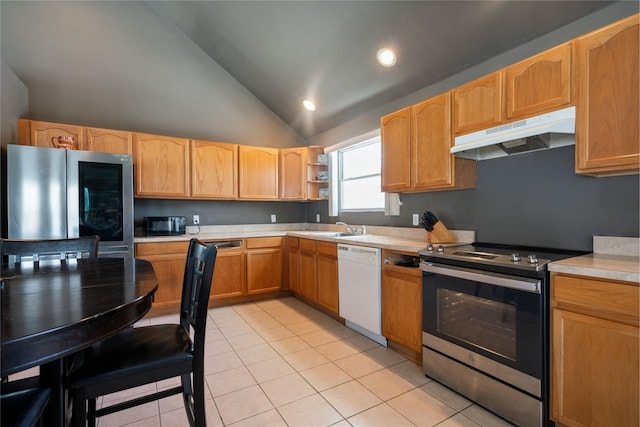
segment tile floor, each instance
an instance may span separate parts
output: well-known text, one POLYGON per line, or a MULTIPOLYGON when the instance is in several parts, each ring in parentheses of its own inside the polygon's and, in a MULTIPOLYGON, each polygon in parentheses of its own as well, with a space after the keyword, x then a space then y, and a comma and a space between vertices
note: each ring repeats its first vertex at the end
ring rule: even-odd
MULTIPOLYGON (((212 309, 208 313, 205 371, 208 398, 206 404, 208 426, 266 426, 270 427, 289 426, 436 426, 443 427, 466 426, 511 426, 504 421, 423 375, 421 368, 397 353, 366 338, 293 297, 212 309)), ((178 395, 97 419, 99 427, 182 427, 188 425, 181 399, 178 395)), ((142 324, 177 321, 177 317, 157 317, 141 320, 142 324)), ((121 392, 101 398, 113 402, 124 397, 121 392)), ((175 385, 172 381, 149 385, 159 389, 175 385)), ((139 389, 127 393, 141 393, 139 389)))

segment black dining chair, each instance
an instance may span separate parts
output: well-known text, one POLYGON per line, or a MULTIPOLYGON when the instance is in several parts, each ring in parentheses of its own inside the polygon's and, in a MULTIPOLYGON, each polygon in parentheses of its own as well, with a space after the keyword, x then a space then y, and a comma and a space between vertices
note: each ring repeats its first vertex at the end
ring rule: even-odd
POLYGON ((190 427, 205 426, 204 361, 205 330, 211 284, 218 247, 192 239, 189 245, 184 277, 180 310, 180 323, 128 328, 112 337, 78 353, 68 377, 67 385, 71 395, 73 407, 72 426, 85 426, 86 421, 93 427, 98 417, 173 395, 182 393, 190 427), (182 385, 96 410, 96 397, 174 377, 181 377, 182 385))
POLYGON ((0 240, 0 250, 3 260, 8 256, 8 261, 17 263, 28 260, 36 262, 47 259, 57 259, 62 260, 70 258, 96 258, 98 254, 99 236, 94 236, 64 239, 30 240, 4 239, 0 240))
POLYGON ((33 427, 38 425, 42 425, 42 415, 51 395, 51 389, 44 387, 37 387, 8 391, 4 386, 0 398, 0 425, 3 427, 33 427))
MULTIPOLYGON (((45 386, 40 386, 40 377, 37 375, 16 380, 10 378, 2 378, 2 382, 0 387, 1 413, 2 426, 33 426, 42 421, 42 414, 52 395, 52 389, 45 386)), ((6 239, 0 239, 0 262, 18 263, 29 260, 35 262, 47 259, 65 260, 71 258, 96 258, 98 254, 99 236, 64 239, 28 240, 6 239)), ((67 359, 63 363, 67 363, 67 359)))

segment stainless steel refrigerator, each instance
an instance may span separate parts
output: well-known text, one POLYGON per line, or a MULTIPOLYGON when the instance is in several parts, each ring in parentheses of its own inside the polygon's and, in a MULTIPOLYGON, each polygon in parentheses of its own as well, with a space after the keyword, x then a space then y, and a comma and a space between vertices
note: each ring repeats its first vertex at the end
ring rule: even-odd
POLYGON ((7 145, 7 201, 8 237, 15 239, 61 239, 96 235, 100 236, 99 256, 133 257, 133 169, 131 156, 127 155, 15 145, 7 145))

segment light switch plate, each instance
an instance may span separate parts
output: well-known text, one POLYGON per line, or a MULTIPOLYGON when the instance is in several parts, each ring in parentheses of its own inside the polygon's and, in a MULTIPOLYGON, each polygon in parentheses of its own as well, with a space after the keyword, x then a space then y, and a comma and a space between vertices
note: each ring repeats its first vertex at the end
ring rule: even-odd
POLYGON ((276 223, 276 214, 271 214, 271 221, 272 223, 276 223))
POLYGON ((316 214, 316 222, 319 223, 321 219, 320 218, 320 214, 316 214))
POLYGON ((415 225, 419 225, 419 214, 415 213, 413 215, 413 223, 414 227, 415 225))
POLYGON ((193 221, 192 221, 194 225, 198 225, 200 224, 199 215, 193 215, 193 221))

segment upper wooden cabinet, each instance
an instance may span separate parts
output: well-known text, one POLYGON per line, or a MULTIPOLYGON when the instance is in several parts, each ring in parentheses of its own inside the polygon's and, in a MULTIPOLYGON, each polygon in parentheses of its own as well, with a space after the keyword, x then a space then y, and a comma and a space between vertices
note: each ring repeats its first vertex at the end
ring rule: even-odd
POLYGON ((85 128, 85 136, 84 149, 90 151, 104 152, 108 153, 133 155, 133 134, 132 132, 95 128, 85 128))
POLYGON ((565 43, 510 66, 504 69, 506 120, 510 120, 529 117, 569 106, 572 100, 571 93, 571 43, 565 43))
POLYGON ((191 176, 191 196, 195 198, 214 199, 238 199, 238 175, 237 171, 238 153, 238 144, 233 144, 192 140, 190 144, 191 176))
POLYGON ((239 145, 239 197, 242 199, 255 199, 278 200, 278 173, 279 149, 264 147, 239 145))
POLYGON ((189 140, 185 139, 154 135, 134 133, 134 159, 136 196, 145 197, 168 198, 185 198, 189 196, 190 187, 189 182, 190 169, 189 148, 189 140))
POLYGON ((289 148, 280 150, 280 198, 287 200, 302 200, 306 199, 307 176, 307 164, 308 152, 307 148, 301 147, 299 148, 289 148))
POLYGON ((503 119, 503 106, 502 102, 503 96, 503 75, 502 71, 498 71, 453 89, 453 127, 455 135, 469 133, 493 127, 499 125, 503 119))
POLYGON ((382 164, 381 176, 382 184, 382 191, 387 192, 402 192, 411 189, 411 125, 411 108, 408 107, 385 116, 381 118, 382 164))
POLYGON ((460 188, 472 188, 475 184, 475 161, 457 158, 449 153, 453 140, 451 128, 451 96, 448 92, 386 116, 381 119, 382 140, 382 191, 393 192, 425 191, 460 188))
POLYGON ((19 129, 19 144, 35 146, 47 148, 56 148, 51 139, 61 136, 69 136, 74 138, 76 143, 75 149, 84 150, 84 132, 81 126, 30 120, 24 119, 19 119, 18 123, 19 129))
POLYGON ((306 193, 306 198, 309 200, 326 200, 328 197, 328 192, 323 193, 324 191, 328 191, 328 161, 319 159, 320 155, 324 154, 324 148, 320 146, 309 146, 307 149, 307 157, 308 161, 306 167, 305 177, 307 186, 306 193))
POLYGON ((445 93, 428 100, 412 106, 411 111, 411 150, 412 160, 411 169, 413 190, 430 190, 471 188, 475 186, 476 170, 476 161, 458 158, 449 153, 454 141, 451 128, 451 93, 445 93))
POLYGON ((575 70, 577 92, 576 101, 576 173, 595 175, 621 175, 638 173, 640 169, 639 102, 639 76, 640 72, 639 55, 639 27, 640 15, 635 15, 574 40, 576 53, 575 70))

